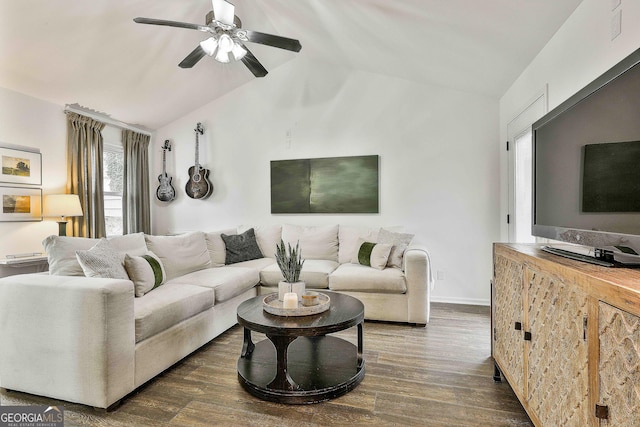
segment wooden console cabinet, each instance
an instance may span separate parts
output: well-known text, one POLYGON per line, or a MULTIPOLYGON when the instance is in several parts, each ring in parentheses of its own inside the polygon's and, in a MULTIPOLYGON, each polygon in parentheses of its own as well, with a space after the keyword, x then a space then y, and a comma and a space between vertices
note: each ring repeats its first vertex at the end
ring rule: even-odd
POLYGON ((640 270, 602 267, 567 259, 541 251, 539 245, 495 244, 493 250, 494 265, 492 287, 492 353, 496 366, 496 380, 502 372, 536 426, 640 426, 640 270))

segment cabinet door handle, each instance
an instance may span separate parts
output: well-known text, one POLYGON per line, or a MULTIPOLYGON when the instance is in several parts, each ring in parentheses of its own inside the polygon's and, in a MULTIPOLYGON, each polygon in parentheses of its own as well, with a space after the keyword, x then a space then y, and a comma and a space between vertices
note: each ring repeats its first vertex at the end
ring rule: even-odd
POLYGON ((596 404, 595 407, 595 414, 596 418, 601 419, 608 419, 609 414, 608 407, 609 406, 596 404))
POLYGON ((515 330, 522 330, 522 323, 520 322, 515 322, 514 327, 515 330))
POLYGON ((524 340, 529 341, 531 341, 532 337, 532 336, 531 332, 525 331, 524 334, 524 340))

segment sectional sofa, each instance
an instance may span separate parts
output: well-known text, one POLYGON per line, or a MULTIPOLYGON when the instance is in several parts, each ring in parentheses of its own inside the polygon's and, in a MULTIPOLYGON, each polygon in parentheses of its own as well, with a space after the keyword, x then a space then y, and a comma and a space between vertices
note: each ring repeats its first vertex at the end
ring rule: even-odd
POLYGON ((291 225, 263 227, 241 227, 213 232, 192 232, 168 236, 153 236, 140 233, 105 239, 95 239, 49 236, 43 243, 49 259, 49 273, 11 276, 0 280, 0 387, 103 408, 112 408, 125 396, 195 350, 236 324, 236 309, 241 302, 256 295, 277 292, 277 284, 282 278, 273 256, 277 243, 299 244, 305 261, 301 276, 308 288, 325 289, 346 293, 364 301, 366 319, 425 325, 429 320, 430 295, 432 284, 428 252, 408 244, 412 236, 386 229, 333 226, 310 227, 291 225))

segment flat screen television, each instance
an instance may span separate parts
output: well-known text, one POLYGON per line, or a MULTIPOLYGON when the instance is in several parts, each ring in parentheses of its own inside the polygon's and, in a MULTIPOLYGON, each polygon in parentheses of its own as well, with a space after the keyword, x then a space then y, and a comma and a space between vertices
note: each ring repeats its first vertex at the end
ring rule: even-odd
POLYGON ((640 48, 533 124, 533 214, 532 235, 583 246, 566 245, 560 249, 570 252, 557 251, 557 245, 549 245, 548 251, 608 266, 640 264, 640 48))

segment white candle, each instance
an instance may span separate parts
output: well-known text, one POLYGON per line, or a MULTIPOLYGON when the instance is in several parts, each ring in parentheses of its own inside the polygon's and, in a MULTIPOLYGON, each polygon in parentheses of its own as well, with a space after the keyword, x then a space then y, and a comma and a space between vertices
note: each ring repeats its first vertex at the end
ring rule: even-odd
POLYGON ((298 301, 297 294, 293 293, 286 293, 284 296, 283 307, 286 309, 293 309, 297 308, 298 304, 298 301))

